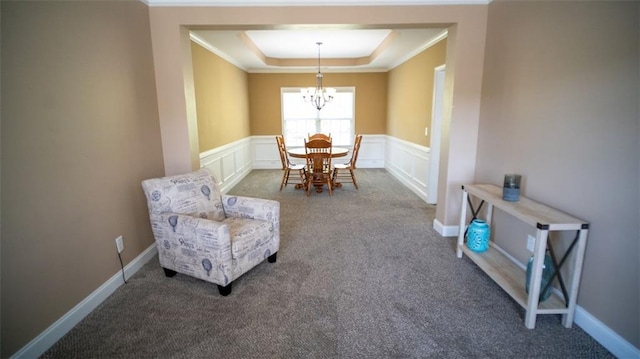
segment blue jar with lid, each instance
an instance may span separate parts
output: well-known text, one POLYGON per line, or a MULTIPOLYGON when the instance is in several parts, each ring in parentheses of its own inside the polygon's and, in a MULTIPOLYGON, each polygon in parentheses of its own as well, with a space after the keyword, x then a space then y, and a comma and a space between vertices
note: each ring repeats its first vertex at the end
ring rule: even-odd
POLYGON ((483 220, 479 219, 474 219, 468 227, 466 237, 466 241, 467 247, 471 250, 475 252, 484 252, 488 250, 489 244, 490 232, 490 228, 487 222, 483 220))

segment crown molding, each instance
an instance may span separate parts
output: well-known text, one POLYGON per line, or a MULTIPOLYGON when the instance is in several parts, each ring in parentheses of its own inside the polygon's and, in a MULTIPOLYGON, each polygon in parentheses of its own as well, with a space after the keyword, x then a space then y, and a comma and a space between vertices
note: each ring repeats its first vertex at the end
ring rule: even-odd
POLYGON ((277 6, 412 6, 435 5, 488 5, 493 0, 369 0, 365 1, 353 0, 323 0, 319 1, 315 0, 140 0, 149 6, 184 7, 202 6, 213 7, 254 7, 277 6))
POLYGON ((422 52, 438 43, 442 40, 448 38, 448 30, 444 30, 431 40, 415 50, 409 53, 394 63, 389 67, 390 70, 395 68, 422 52))
POLYGON ((228 62, 246 72, 249 70, 234 59, 218 49, 192 32, 190 32, 190 40, 194 42, 203 47, 214 54, 220 57, 224 60, 228 62))

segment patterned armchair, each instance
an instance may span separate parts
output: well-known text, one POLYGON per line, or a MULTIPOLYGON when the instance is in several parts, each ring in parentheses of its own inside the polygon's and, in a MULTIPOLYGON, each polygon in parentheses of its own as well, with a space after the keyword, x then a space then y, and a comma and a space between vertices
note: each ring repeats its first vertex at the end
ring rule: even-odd
POLYGON ((159 261, 167 277, 173 277, 177 272, 217 284, 220 294, 225 296, 231 293, 233 281, 265 259, 272 263, 276 262, 280 236, 279 215, 280 205, 278 201, 237 196, 222 195, 214 175, 207 168, 186 174, 145 180, 141 183, 147 199, 152 229, 159 254, 159 261))

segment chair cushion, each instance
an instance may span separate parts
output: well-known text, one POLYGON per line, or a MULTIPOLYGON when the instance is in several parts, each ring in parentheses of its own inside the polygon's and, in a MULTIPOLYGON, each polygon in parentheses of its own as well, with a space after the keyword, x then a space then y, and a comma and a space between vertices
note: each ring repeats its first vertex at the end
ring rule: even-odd
POLYGON ((168 212, 193 216, 218 221, 222 221, 225 217, 219 188, 216 180, 213 174, 206 168, 197 171, 185 174, 146 180, 141 183, 145 192, 150 213, 154 213, 159 214, 168 212))
POLYGON ((255 219, 230 217, 223 220, 222 222, 229 225, 230 236, 231 238, 232 258, 235 259, 241 258, 249 252, 260 247, 272 238, 273 230, 273 224, 269 221, 255 219))

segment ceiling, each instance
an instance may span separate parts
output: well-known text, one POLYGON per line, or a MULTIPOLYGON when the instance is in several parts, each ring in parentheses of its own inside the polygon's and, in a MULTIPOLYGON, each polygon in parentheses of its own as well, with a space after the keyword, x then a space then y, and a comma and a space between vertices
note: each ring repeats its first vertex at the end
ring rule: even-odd
POLYGON ((261 30, 192 30, 191 39, 224 59, 250 73, 265 72, 306 72, 317 71, 319 53, 322 72, 384 72, 396 67, 446 36, 446 29, 440 28, 391 29, 387 28, 365 29, 348 29, 331 26, 314 26, 295 29, 261 30))
MULTIPOLYGON (((366 28, 349 25, 290 25, 277 28, 249 29, 225 29, 200 27, 191 31, 191 39, 231 63, 248 72, 316 72, 319 60, 322 72, 380 72, 389 71, 445 37, 447 33, 445 28, 386 28, 382 26, 374 26, 366 28)), ((142 0, 150 6, 232 6, 236 7, 249 6, 253 7, 270 6, 387 6, 424 5, 486 5, 493 0, 236 0, 142 0)))

